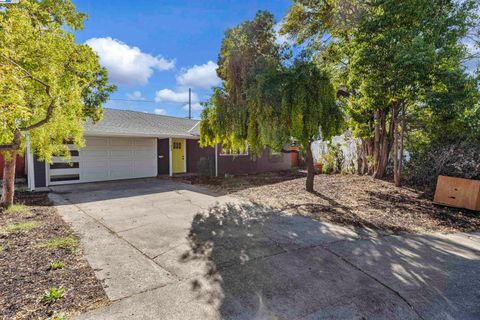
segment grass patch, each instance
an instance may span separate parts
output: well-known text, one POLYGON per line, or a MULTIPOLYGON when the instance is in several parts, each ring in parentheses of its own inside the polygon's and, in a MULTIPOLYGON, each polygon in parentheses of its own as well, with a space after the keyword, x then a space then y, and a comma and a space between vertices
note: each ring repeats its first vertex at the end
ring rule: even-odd
POLYGON ((64 263, 60 261, 55 261, 57 262, 52 262, 49 266, 49 270, 53 270, 62 269, 65 265, 64 263))
POLYGON ((58 288, 52 287, 44 293, 41 300, 44 302, 49 303, 54 302, 62 298, 64 294, 65 290, 64 288, 58 288))
POLYGON ((75 251, 78 244, 78 240, 71 236, 66 236, 68 237, 54 237, 46 241, 37 244, 36 247, 38 248, 52 250, 63 249, 71 251, 69 252, 73 252, 75 251))
POLYGON ((9 224, 2 228, 0 228, 0 234, 8 235, 9 234, 20 232, 26 232, 38 227, 41 223, 38 221, 32 220, 34 221, 28 221, 17 223, 13 223, 9 224))
POLYGON ((10 207, 6 208, 3 212, 6 214, 20 214, 29 212, 29 207, 23 204, 12 204, 10 207))
POLYGON ((4 248, 4 247, 0 245, 0 253, 3 252, 4 248))

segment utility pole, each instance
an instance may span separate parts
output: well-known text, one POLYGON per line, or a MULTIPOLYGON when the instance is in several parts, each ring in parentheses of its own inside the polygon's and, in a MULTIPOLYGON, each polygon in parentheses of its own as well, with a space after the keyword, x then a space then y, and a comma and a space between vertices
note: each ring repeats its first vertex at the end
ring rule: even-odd
POLYGON ((191 88, 189 88, 189 114, 188 118, 191 119, 191 88))

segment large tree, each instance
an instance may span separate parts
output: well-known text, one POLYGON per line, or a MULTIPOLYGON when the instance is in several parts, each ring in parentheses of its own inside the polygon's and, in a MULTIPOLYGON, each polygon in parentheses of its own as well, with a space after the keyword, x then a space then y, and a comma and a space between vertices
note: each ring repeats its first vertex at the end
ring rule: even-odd
MULTIPOLYGON (((410 120, 414 120, 418 126, 418 114, 410 116, 414 110, 422 110, 425 122, 429 123, 428 114, 435 111, 446 101, 431 99, 443 95, 453 97, 469 96, 472 86, 462 66, 466 53, 463 41, 470 31, 478 25, 476 10, 479 4, 474 0, 455 1, 451 0, 359 1, 351 0, 317 1, 295 0, 286 18, 283 31, 302 43, 320 60, 324 62, 333 75, 336 85, 346 93, 350 128, 356 136, 362 138, 366 163, 374 163, 367 170, 377 178, 384 177, 389 158, 393 152, 395 183, 400 185, 404 135, 408 133, 410 120)), ((467 106, 456 100, 457 105, 467 106)))
POLYGON ((222 86, 216 89, 209 107, 202 112, 201 143, 205 145, 221 144, 223 148, 241 150, 248 147, 253 156, 258 156, 267 147, 274 150, 287 152, 282 148, 294 139, 299 143, 306 154, 308 172, 306 184, 306 190, 313 192, 314 167, 311 144, 320 134, 326 139, 337 133, 342 123, 343 115, 336 101, 335 91, 326 72, 315 63, 304 59, 297 60, 293 63, 288 62, 280 46, 275 42, 274 21, 272 15, 266 12, 259 12, 255 18, 227 31, 223 41, 218 63, 218 74, 222 80, 222 86))
POLYGON ((77 12, 73 4, 68 0, 25 0, 17 4, 4 5, 0 11, 0 111, 1 115, 0 148, 5 158, 3 182, 2 205, 7 206, 12 205, 14 192, 15 156, 25 147, 25 137, 29 136, 32 150, 40 159, 50 161, 53 155, 70 156, 65 141, 71 141, 79 147, 83 145, 83 125, 88 118, 99 120, 102 114, 101 106, 115 88, 108 84, 106 70, 100 67, 98 57, 88 46, 75 43, 72 30, 82 29, 85 15, 77 12))

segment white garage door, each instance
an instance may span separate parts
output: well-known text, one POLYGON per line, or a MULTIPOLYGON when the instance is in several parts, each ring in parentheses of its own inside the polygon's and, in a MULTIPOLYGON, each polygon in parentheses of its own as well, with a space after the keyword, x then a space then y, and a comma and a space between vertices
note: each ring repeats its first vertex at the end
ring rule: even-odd
POLYGON ((86 146, 78 151, 72 151, 72 162, 68 164, 62 164, 62 160, 49 166, 50 185, 70 183, 101 181, 147 177, 152 177, 157 175, 157 140, 154 138, 136 138, 102 137, 86 137, 86 146))

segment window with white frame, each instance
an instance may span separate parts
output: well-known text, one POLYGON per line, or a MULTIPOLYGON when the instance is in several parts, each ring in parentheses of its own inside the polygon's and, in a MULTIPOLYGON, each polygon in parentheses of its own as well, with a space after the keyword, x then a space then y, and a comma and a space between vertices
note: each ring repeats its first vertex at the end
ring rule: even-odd
POLYGON ((245 156, 249 155, 248 145, 244 150, 234 149, 227 149, 221 148, 220 156, 245 156))

